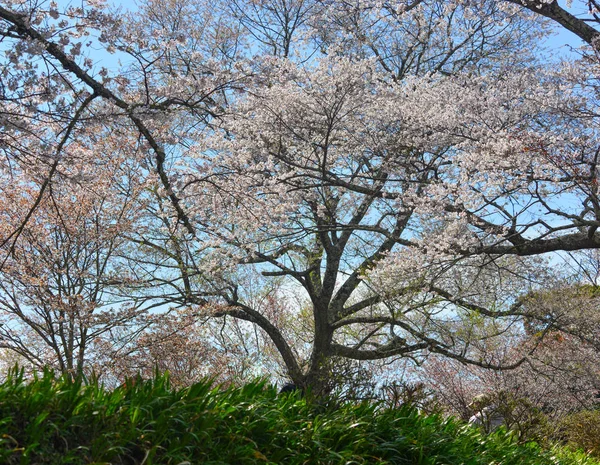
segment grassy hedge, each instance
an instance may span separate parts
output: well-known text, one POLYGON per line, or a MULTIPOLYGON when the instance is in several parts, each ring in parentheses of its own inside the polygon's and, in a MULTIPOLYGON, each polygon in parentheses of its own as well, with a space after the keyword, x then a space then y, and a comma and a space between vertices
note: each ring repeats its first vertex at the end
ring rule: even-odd
POLYGON ((132 382, 112 391, 104 389, 96 383, 72 382, 46 373, 30 383, 14 371, 0 387, 0 463, 7 464, 356 464, 519 464, 599 464, 582 455, 562 449, 542 450, 535 443, 517 444, 510 435, 502 431, 486 436, 460 422, 435 416, 423 416, 410 408, 388 410, 365 404, 312 404, 294 394, 278 396, 274 388, 260 382, 251 383, 239 389, 215 390, 207 381, 182 390, 171 389, 167 377, 160 376, 153 380, 132 382))

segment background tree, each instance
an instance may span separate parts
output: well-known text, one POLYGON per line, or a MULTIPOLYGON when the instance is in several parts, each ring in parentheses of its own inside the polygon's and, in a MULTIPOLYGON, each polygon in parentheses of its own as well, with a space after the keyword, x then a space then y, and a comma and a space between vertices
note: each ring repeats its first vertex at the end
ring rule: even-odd
MULTIPOLYGON (((244 321, 224 316, 220 318, 199 318, 197 309, 188 308, 146 315, 147 324, 136 338, 129 338, 124 345, 121 338, 115 338, 122 343, 114 344, 110 339, 98 350, 101 355, 98 365, 104 375, 103 380, 115 383, 123 382, 125 378, 140 374, 144 377, 152 377, 157 369, 168 372, 173 385, 183 387, 207 378, 223 386, 238 385, 258 377, 268 377, 274 382, 286 382, 287 373, 271 340, 260 328, 244 321)), ((261 285, 253 288, 252 301, 281 331, 284 336, 299 343, 300 338, 310 336, 310 332, 302 326, 304 318, 295 314, 287 305, 290 297, 285 298, 280 288, 261 285)))
POLYGON ((4 180, 1 212, 3 228, 8 232, 21 223, 20 240, 15 243, 0 270, 0 347, 13 351, 35 368, 51 367, 65 374, 78 375, 91 370, 98 354, 94 351, 99 342, 118 328, 130 328, 127 339, 133 337, 136 327, 143 324, 143 310, 118 296, 119 288, 135 281, 135 276, 128 272, 119 257, 125 253, 127 242, 124 235, 129 230, 140 225, 136 223, 144 206, 142 193, 146 187, 140 162, 130 151, 115 149, 116 130, 111 137, 105 134, 94 137, 84 135, 64 149, 69 155, 69 160, 61 163, 27 222, 23 223, 22 216, 35 197, 40 195, 40 184, 47 181, 16 170, 4 180))
POLYGON ((521 437, 529 438, 562 440, 563 422, 572 415, 594 409, 597 405, 600 386, 600 378, 597 363, 597 350, 572 336, 557 331, 548 334, 542 339, 537 336, 531 339, 506 341, 504 347, 497 347, 495 354, 500 363, 507 363, 520 357, 524 350, 528 350, 533 343, 537 349, 529 356, 527 361, 514 370, 504 371, 487 370, 483 368, 440 357, 430 357, 413 376, 429 387, 429 392, 437 406, 447 413, 467 420, 476 412, 473 403, 477 396, 486 395, 506 418, 507 427, 518 431, 521 437))

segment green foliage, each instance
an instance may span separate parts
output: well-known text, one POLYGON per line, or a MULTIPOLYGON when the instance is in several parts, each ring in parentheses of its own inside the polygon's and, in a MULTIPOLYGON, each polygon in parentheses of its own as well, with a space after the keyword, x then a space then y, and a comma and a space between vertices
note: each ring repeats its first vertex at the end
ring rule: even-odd
POLYGON ((582 450, 596 457, 600 457, 600 410, 585 410, 570 415, 564 418, 560 424, 560 429, 561 435, 570 447, 582 450))
POLYGON ((0 387, 0 464, 167 464, 200 463, 209 465, 226 464, 470 464, 526 464, 598 464, 583 455, 559 449, 545 452, 534 443, 518 444, 513 435, 501 430, 488 436, 458 421, 437 416, 423 416, 412 408, 386 409, 376 405, 343 403, 313 404, 296 394, 280 395, 264 382, 254 382, 241 388, 220 390, 206 381, 181 390, 171 389, 167 376, 158 376, 152 380, 132 380, 111 392, 96 383, 54 377, 49 371, 28 383, 18 371, 13 371, 0 387))
POLYGON ((521 442, 528 440, 543 440, 545 432, 548 428, 548 419, 539 408, 526 398, 516 396, 512 393, 503 389, 493 394, 488 394, 486 401, 482 403, 477 407, 481 409, 489 405, 493 405, 493 411, 500 415, 506 428, 512 431, 521 442))

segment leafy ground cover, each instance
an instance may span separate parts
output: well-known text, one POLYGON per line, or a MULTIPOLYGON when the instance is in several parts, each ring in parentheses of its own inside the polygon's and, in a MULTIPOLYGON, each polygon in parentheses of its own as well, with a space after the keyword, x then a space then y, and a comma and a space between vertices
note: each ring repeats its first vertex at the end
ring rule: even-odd
POLYGON ((295 394, 278 396, 275 389, 262 382, 251 383, 241 388, 214 389, 208 381, 180 390, 170 388, 167 376, 159 376, 152 380, 129 382, 114 390, 108 390, 94 382, 75 382, 46 373, 33 381, 27 381, 15 370, 0 387, 0 463, 13 464, 375 464, 520 464, 598 464, 583 454, 559 448, 544 450, 534 443, 519 444, 503 430, 487 436, 455 420, 423 415, 408 407, 392 410, 366 404, 311 403, 295 394))

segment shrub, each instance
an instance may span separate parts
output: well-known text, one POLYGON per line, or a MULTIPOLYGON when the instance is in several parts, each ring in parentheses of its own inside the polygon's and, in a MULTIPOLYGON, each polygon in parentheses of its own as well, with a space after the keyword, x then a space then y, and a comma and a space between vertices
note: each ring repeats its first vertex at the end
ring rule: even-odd
POLYGON ((560 427, 561 434, 568 445, 573 448, 582 450, 597 457, 600 457, 600 410, 586 410, 566 416, 561 422, 560 427))
POLYGON ((48 372, 28 383, 21 374, 14 371, 0 387, 0 464, 46 464, 168 464, 199 463, 210 465, 242 464, 320 464, 500 465, 600 465, 580 453, 559 449, 545 451, 535 443, 519 444, 514 434, 501 429, 488 436, 458 420, 437 415, 425 416, 407 405, 393 410, 377 404, 336 402, 314 404, 297 393, 278 395, 276 389, 263 382, 254 382, 240 388, 217 389, 206 380, 184 389, 171 389, 168 377, 160 376, 150 380, 137 380, 110 391, 94 382, 86 383, 55 377, 48 372))

